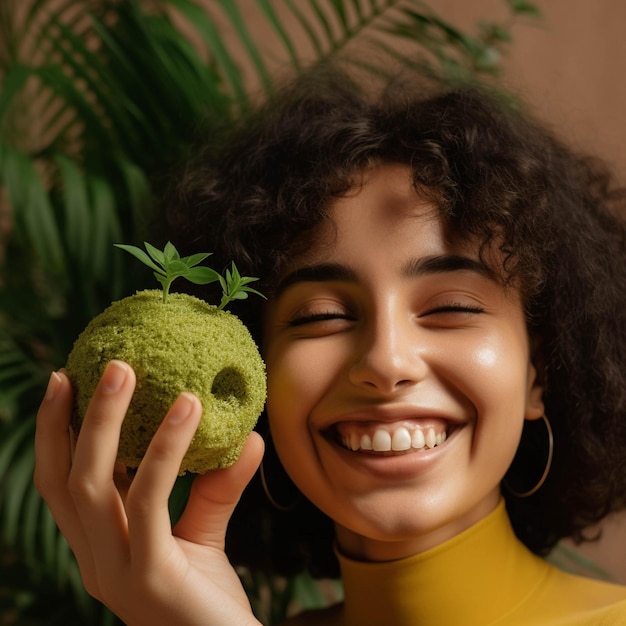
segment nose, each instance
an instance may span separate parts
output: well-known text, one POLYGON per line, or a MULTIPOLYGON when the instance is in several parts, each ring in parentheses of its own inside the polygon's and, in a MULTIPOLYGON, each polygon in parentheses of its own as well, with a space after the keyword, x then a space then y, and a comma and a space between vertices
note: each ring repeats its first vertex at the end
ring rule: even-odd
POLYGON ((390 394, 409 387, 424 378, 427 368, 418 336, 419 330, 406 312, 394 312, 394 307, 390 304, 385 312, 377 314, 371 323, 365 323, 358 337, 355 358, 350 368, 349 379, 355 385, 376 390, 381 393, 390 394))

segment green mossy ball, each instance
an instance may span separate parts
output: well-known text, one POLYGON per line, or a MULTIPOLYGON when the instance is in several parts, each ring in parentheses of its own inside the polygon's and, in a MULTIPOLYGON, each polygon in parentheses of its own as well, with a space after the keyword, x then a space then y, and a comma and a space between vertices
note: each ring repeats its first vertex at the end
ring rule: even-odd
POLYGON ((202 419, 181 466, 180 472, 204 473, 208 470, 227 467, 236 461, 247 436, 254 427, 264 405, 266 394, 265 367, 249 331, 236 316, 186 294, 171 293, 163 304, 161 290, 147 290, 118 301, 92 320, 76 341, 67 362, 66 371, 74 387, 75 399, 73 426, 77 433, 90 400, 107 363, 114 359, 125 361, 134 368, 137 380, 136 390, 122 426, 118 460, 133 469, 138 466, 154 434, 169 408, 181 392, 188 391, 197 395, 204 406, 202 419))

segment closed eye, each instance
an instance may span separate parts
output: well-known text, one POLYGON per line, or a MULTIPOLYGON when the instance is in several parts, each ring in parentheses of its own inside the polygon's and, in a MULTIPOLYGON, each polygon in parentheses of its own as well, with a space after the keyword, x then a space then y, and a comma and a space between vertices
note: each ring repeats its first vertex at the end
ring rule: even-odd
POLYGON ((297 316, 289 321, 290 326, 294 327, 332 320, 344 320, 353 321, 354 319, 352 316, 344 313, 336 312, 325 312, 323 313, 319 313, 297 316))
POLYGON ((422 317, 427 316, 441 314, 479 314, 484 312, 484 308, 478 305, 468 304, 448 304, 440 306, 428 310, 422 314, 422 317))

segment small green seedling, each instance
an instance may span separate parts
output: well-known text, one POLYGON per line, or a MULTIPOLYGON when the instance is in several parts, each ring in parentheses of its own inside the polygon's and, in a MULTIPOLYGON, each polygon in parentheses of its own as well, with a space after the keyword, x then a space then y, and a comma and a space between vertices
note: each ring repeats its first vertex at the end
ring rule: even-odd
POLYGON ((212 253, 199 253, 182 258, 173 244, 169 241, 162 251, 148 243, 144 242, 147 253, 135 246, 122 244, 113 244, 130 253, 154 271, 155 278, 161 283, 163 291, 163 302, 166 303, 171 284, 176 279, 181 277, 195 284, 204 285, 219 281, 222 288, 223 294, 218 308, 222 310, 229 302, 248 298, 248 294, 252 293, 265 298, 263 294, 248 286, 258 278, 241 276, 233 261, 230 269, 226 269, 224 276, 206 266, 198 265, 212 253))

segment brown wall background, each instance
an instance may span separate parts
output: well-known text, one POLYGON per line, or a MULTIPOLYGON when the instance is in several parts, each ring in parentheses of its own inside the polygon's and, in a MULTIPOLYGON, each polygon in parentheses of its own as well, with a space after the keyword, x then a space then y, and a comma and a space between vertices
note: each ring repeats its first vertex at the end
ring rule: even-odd
MULTIPOLYGON (((513 28, 514 41, 504 64, 503 82, 524 97, 542 118, 550 123, 577 148, 595 153, 614 163, 621 181, 626 182, 626 42, 626 3, 621 0, 535 0, 543 15, 542 21, 519 20, 513 28)), ((457 16, 461 24, 479 15, 492 15, 502 11, 503 2, 499 0, 440 0, 434 3, 445 14, 457 16)))

